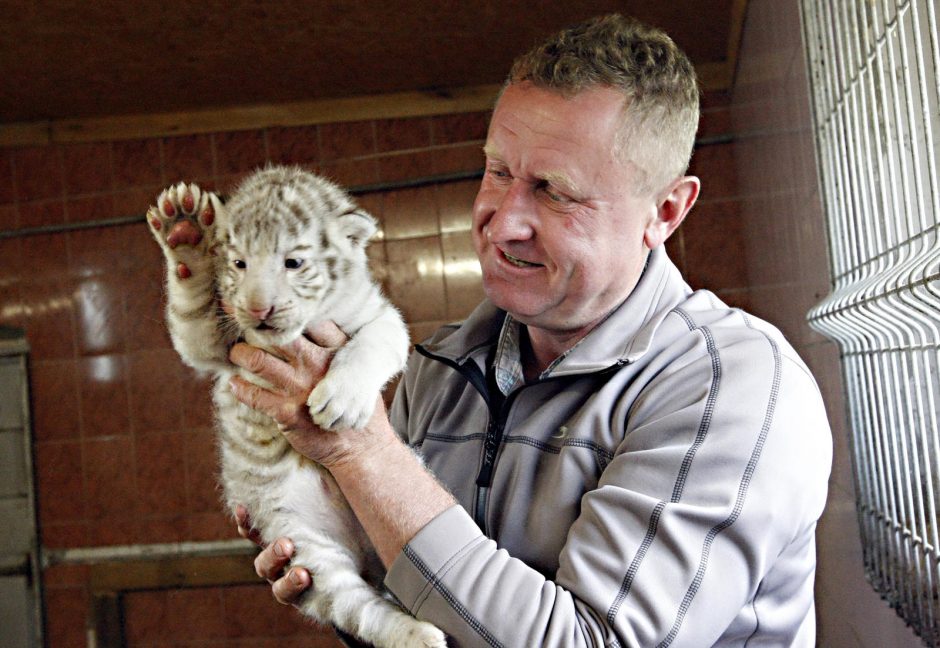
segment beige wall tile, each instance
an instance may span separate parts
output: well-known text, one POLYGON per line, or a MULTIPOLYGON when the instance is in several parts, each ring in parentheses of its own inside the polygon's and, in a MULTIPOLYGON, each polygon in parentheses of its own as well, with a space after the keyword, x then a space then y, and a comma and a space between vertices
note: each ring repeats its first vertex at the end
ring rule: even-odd
POLYGON ((437 186, 437 199, 441 232, 452 232, 469 230, 471 226, 472 208, 480 184, 480 180, 468 180, 459 182, 445 183, 437 186))
POLYGON ((444 261, 444 275, 447 298, 447 318, 451 320, 464 319, 480 302, 484 297, 480 267, 474 248, 470 232, 446 232, 441 238, 444 261))
POLYGON ((414 322, 446 319, 446 306, 440 238, 436 236, 418 238, 386 241, 386 249, 388 257, 388 292, 392 300, 400 309, 408 322, 414 322))
POLYGON ((406 189, 387 192, 383 197, 383 212, 386 237, 390 240, 404 239, 436 235, 440 232, 434 187, 428 186, 412 189, 406 189))

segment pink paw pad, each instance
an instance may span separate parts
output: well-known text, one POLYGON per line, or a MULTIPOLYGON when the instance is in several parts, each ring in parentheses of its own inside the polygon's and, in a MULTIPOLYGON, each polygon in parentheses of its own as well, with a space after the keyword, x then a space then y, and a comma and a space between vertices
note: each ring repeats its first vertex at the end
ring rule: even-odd
POLYGON ((186 279, 193 275, 192 274, 189 268, 183 263, 179 263, 177 269, 177 273, 180 279, 186 279))
POLYGON ((187 192, 183 197, 181 202, 183 209, 186 213, 192 213, 195 207, 195 201, 193 196, 191 192, 187 191, 187 192))
POLYGON ((173 226, 166 240, 170 248, 174 248, 179 245, 185 245, 196 246, 202 241, 202 233, 189 221, 184 220, 177 223, 173 226))
POLYGON ((176 215, 176 210, 173 204, 169 199, 165 199, 162 206, 163 213, 168 217, 172 217, 176 215))
POLYGON ((207 205, 201 214, 201 220, 204 225, 208 227, 212 225, 214 221, 214 211, 212 205, 207 205))

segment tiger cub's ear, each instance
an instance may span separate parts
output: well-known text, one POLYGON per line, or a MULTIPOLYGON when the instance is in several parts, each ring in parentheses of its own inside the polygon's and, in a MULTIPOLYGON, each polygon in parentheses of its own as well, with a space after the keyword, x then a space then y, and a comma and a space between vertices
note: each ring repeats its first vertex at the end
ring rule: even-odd
POLYGON ((339 217, 340 233, 347 238, 354 247, 365 247, 370 239, 377 231, 378 225, 374 217, 362 210, 355 211, 346 213, 339 217))

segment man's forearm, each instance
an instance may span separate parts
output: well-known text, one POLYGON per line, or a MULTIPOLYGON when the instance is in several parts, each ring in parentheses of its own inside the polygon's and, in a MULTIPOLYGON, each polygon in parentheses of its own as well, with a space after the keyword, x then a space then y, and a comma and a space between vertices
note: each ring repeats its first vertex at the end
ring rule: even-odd
POLYGON ((329 469, 367 533, 384 565, 388 567, 411 538, 436 516, 457 503, 450 493, 445 490, 408 447, 401 442, 384 417, 373 417, 376 442, 368 449, 329 469))

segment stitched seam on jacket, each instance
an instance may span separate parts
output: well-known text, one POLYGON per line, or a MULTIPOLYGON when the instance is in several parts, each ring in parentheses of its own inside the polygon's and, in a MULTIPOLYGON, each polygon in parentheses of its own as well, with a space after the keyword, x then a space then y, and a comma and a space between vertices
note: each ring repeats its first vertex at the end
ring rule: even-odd
POLYGON ((405 555, 422 575, 455 611, 486 643, 494 648, 502 648, 503 644, 473 616, 441 582, 440 580, 420 558, 411 547, 406 545, 403 550, 405 555))
POLYGON ((733 525, 740 515, 754 471, 761 455, 774 415, 778 397, 781 378, 782 367, 780 350, 775 341, 766 334, 760 331, 771 345, 774 362, 774 373, 770 396, 759 436, 743 475, 737 494, 734 508, 728 518, 714 526, 707 535, 703 545, 699 568, 682 602, 673 627, 657 648, 665 648, 673 642, 679 631, 686 614, 703 580, 712 543, 719 533, 733 525))
POLYGON ((742 648, 746 648, 752 639, 757 635, 760 628, 760 622, 756 606, 756 602, 761 593, 764 584, 763 580, 760 585, 759 585, 751 602, 751 606, 754 616, 755 628, 745 641, 742 648))
MULTIPOLYGON (((438 571, 440 575, 438 578, 442 578, 468 553, 479 544, 486 542, 487 538, 484 536, 475 538, 460 549, 440 567, 438 571)), ((423 606, 428 597, 434 589, 433 584, 428 580, 415 600, 413 609, 417 611, 423 606)))
MULTIPOLYGON (((681 497, 685 483, 697 450, 703 444, 711 423, 721 377, 721 366, 716 344, 710 331, 705 327, 698 327, 687 314, 678 307, 672 310, 685 322, 691 332, 698 330, 704 336, 712 367, 712 380, 697 435, 685 455, 677 476, 670 502, 675 504, 681 497)), ((630 591, 636 575, 657 533, 658 525, 667 502, 661 501, 653 508, 646 533, 623 579, 617 595, 607 614, 608 623, 613 626, 620 608, 630 591)))
POLYGON ((450 436, 432 433, 427 433, 421 441, 421 445, 427 439, 448 443, 458 443, 481 440, 485 438, 485 433, 474 433, 458 436, 450 436))
MULTIPOLYGON (((516 436, 508 436, 503 439, 503 443, 520 443, 548 453, 559 454, 563 447, 576 447, 591 450, 596 455, 599 464, 603 467, 613 459, 614 453, 595 442, 585 439, 566 439, 559 447, 530 437, 518 435, 516 436)), ((485 436, 482 432, 459 436, 450 436, 432 433, 428 433, 415 447, 419 447, 427 439, 447 443, 460 443, 483 440, 485 436)))

